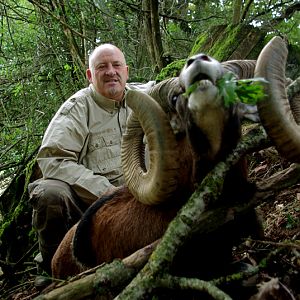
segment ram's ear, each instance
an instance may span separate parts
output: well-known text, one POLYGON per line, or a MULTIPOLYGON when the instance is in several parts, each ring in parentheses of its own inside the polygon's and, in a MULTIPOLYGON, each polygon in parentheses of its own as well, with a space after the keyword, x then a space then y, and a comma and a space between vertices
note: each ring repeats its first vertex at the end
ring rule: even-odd
POLYGON ((127 129, 123 136, 121 154, 123 170, 126 183, 134 196, 141 202, 145 204, 158 204, 167 200, 173 195, 177 188, 180 176, 179 161, 179 153, 176 141, 168 119, 166 115, 158 103, 148 95, 144 93, 136 91, 128 91, 126 97, 126 101, 133 112, 130 116, 127 122, 127 129), (144 134, 148 143, 149 155, 149 167, 147 168, 145 163, 144 148, 144 134))
POLYGON ((279 37, 274 37, 264 48, 260 54, 256 64, 255 75, 257 77, 262 77, 266 79, 267 83, 264 83, 265 97, 263 101, 259 101, 257 105, 261 121, 267 133, 273 141, 281 155, 289 160, 293 162, 300 162, 300 127, 295 120, 288 99, 285 86, 286 84, 285 71, 288 52, 285 41, 279 37))

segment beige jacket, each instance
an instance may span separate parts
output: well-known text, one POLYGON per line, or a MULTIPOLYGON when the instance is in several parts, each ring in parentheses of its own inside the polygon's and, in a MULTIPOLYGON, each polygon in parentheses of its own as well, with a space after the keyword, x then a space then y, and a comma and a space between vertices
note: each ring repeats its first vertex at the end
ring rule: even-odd
POLYGON ((96 92, 91 84, 89 87, 79 91, 67 100, 60 108, 50 123, 45 133, 37 158, 38 163, 43 174, 43 179, 56 179, 61 180, 69 184, 83 201, 90 204, 111 187, 120 185, 124 183, 121 166, 120 150, 121 146, 121 138, 122 134, 125 130, 125 124, 130 112, 130 108, 126 106, 126 102, 122 103, 106 98, 96 92))

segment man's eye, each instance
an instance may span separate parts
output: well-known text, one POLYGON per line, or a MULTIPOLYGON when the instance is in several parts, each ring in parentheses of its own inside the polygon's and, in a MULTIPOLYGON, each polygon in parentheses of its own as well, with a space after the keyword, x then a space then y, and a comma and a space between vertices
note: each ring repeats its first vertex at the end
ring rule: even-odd
POLYGON ((106 69, 107 66, 105 65, 99 65, 98 68, 99 70, 103 70, 106 69))
POLYGON ((119 68, 123 67, 123 64, 119 63, 114 63, 113 66, 115 68, 119 68))

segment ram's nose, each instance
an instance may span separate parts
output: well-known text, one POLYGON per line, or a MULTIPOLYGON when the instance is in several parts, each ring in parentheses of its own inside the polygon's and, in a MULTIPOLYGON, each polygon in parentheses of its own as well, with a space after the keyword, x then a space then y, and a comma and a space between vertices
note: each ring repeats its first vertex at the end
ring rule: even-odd
POLYGON ((200 61, 199 62, 203 61, 208 62, 212 62, 212 60, 208 55, 202 54, 198 54, 200 55, 194 56, 192 57, 187 60, 186 65, 188 67, 196 61, 200 61))

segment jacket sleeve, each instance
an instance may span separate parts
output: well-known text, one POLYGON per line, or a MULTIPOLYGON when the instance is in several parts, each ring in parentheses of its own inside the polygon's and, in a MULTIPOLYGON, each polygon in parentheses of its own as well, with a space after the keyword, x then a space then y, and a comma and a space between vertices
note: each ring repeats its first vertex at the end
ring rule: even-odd
POLYGON ((93 202, 109 189, 115 188, 106 177, 94 174, 92 170, 87 169, 84 165, 78 163, 80 157, 85 148, 89 133, 88 128, 88 114, 86 105, 82 102, 71 99, 63 104, 50 123, 45 133, 37 158, 38 163, 45 179, 55 179, 63 181, 69 184, 80 198, 89 205, 93 202))

